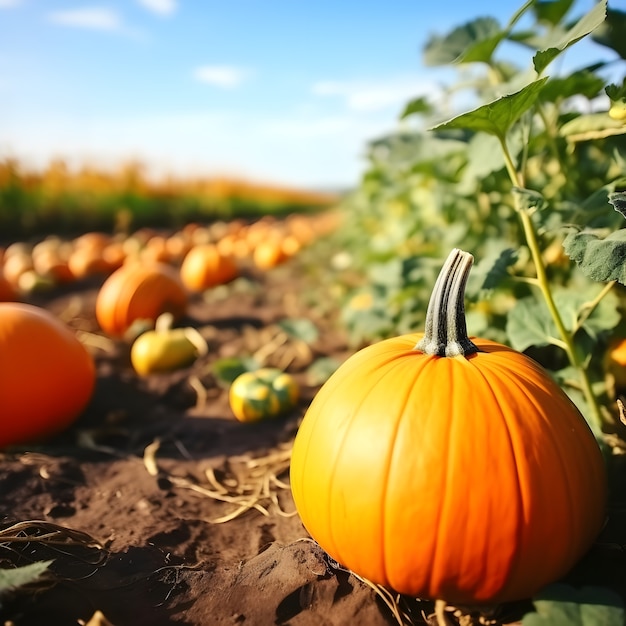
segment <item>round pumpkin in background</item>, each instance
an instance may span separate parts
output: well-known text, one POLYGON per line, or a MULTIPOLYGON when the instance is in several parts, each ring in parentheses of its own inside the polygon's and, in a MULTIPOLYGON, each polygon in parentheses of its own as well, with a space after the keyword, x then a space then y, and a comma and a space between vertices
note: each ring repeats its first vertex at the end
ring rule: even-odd
POLYGON ((112 336, 122 336, 136 320, 148 320, 153 323, 162 313, 171 313, 175 320, 180 318, 186 310, 188 297, 176 271, 171 266, 164 264, 141 264, 137 262, 130 262, 115 270, 104 282, 97 295, 95 311, 97 320, 103 331, 112 336))
POLYGON ((14 286, 5 278, 1 266, 0 269, 0 302, 12 302, 18 300, 18 295, 16 290, 14 286))
POLYGON ((194 245, 185 256, 180 267, 180 277, 186 288, 193 292, 197 292, 229 282, 238 276, 238 265, 231 255, 221 252, 217 245, 210 243, 194 245))
POLYGON ((277 266, 285 262, 289 257, 282 245, 281 240, 277 237, 272 237, 264 241, 258 243, 254 248, 252 255, 254 265, 261 270, 268 270, 277 266))
POLYGON ((63 430, 76 420, 83 411, 91 398, 95 384, 95 368, 92 356, 69 328, 45 309, 24 303, 5 303, 0 304, 0 447, 25 443, 42 439, 63 430))
POLYGON ((490 604, 529 598, 541 588, 565 575, 591 546, 606 521, 607 481, 604 461, 596 439, 580 412, 549 374, 528 356, 486 339, 468 338, 462 298, 473 257, 454 249, 439 276, 427 311, 425 331, 385 340, 362 349, 343 363, 318 392, 304 417, 294 442, 291 464, 291 486, 298 514, 309 533, 335 560, 366 579, 411 596, 459 605, 490 604))

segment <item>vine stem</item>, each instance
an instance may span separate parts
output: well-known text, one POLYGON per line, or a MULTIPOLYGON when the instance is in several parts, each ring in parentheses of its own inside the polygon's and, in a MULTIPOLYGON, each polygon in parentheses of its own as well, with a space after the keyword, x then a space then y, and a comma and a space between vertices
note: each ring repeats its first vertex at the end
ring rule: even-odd
MULTIPOLYGON (((528 208, 521 206, 518 199, 516 199, 516 209, 520 215, 526 241, 532 257, 537 277, 537 283, 555 325, 563 343, 563 348, 571 365, 576 369, 579 375, 582 390, 590 411, 590 418, 593 429, 599 433, 602 428, 602 418, 599 406, 586 371, 576 351, 573 340, 573 335, 566 328, 554 300, 547 275, 546 270, 534 225, 528 208)), ((516 187, 523 188, 523 183, 513 161, 504 136, 498 136, 504 157, 507 171, 512 182, 516 187)))

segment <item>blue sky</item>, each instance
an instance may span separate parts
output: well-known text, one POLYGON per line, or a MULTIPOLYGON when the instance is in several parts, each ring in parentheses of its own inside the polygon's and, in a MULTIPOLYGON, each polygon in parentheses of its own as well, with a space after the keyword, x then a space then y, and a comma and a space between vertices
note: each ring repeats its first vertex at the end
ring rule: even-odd
MULTIPOLYGON (((505 23, 522 0, 425 2, 421 0, 317 0, 311 3, 294 0, 0 0, 0 158, 12 155, 28 166, 40 167, 55 155, 77 165, 87 162, 109 167, 134 157, 156 173, 232 175, 301 187, 346 187, 356 185, 363 170, 366 141, 396 129, 399 112, 411 97, 436 93, 438 83, 452 75, 421 66, 421 47, 432 33, 440 34, 478 15, 490 15, 505 23)), ((590 9, 594 0, 578 1, 582 10, 590 9)), ((594 59, 598 57, 603 49, 594 47, 594 59)))

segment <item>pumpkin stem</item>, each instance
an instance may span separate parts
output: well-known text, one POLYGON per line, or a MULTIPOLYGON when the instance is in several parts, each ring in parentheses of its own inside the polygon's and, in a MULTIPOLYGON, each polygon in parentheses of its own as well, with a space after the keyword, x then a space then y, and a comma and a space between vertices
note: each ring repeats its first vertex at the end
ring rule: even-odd
POLYGON ((467 356, 479 350, 467 335, 464 302, 465 289, 474 258, 471 254, 458 249, 453 249, 443 266, 436 281, 428 306, 425 324, 425 332, 423 338, 416 344, 415 348, 429 355, 455 357, 460 355, 467 356))

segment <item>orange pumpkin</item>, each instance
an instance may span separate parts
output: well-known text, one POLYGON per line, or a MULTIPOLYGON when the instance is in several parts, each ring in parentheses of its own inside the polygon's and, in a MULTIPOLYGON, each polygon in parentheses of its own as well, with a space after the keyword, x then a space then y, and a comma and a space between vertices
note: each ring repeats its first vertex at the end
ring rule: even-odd
POLYGON ((278 237, 273 237, 257 244, 253 251, 252 256, 254 264, 259 270, 268 270, 281 264, 289 258, 278 237))
POLYGON ((10 302, 14 301, 18 299, 17 293, 15 287, 5 278, 1 266, 0 269, 0 302, 10 302))
POLYGON ((154 323, 162 313, 169 312, 177 319, 185 312, 188 301, 187 294, 175 270, 170 266, 163 264, 141 264, 137 262, 130 262, 115 270, 104 282, 97 295, 95 312, 97 320, 102 330, 113 336, 122 336, 136 320, 149 320, 154 323))
POLYGON ((185 287, 191 291, 198 292, 230 281, 238 276, 238 265, 232 256, 222 253, 216 245, 209 243, 195 245, 185 256, 180 267, 180 276, 185 287))
POLYGON ((548 373, 527 356, 486 339, 467 338, 462 297, 473 258, 467 253, 454 249, 442 270, 429 305, 424 334, 409 334, 370 345, 349 358, 322 387, 307 411, 293 445, 290 482, 297 510, 307 531, 335 560, 369 580, 414 597, 437 599, 457 604, 497 603, 529 597, 543 586, 563 576, 590 547, 604 523, 607 489, 604 461, 596 440, 581 414, 548 373))
POLYGON ((95 366, 90 354, 69 328, 45 309, 24 303, 0 303, 0 446, 14 445, 40 439, 58 432, 70 425, 83 411, 91 398, 95 383, 95 366))

